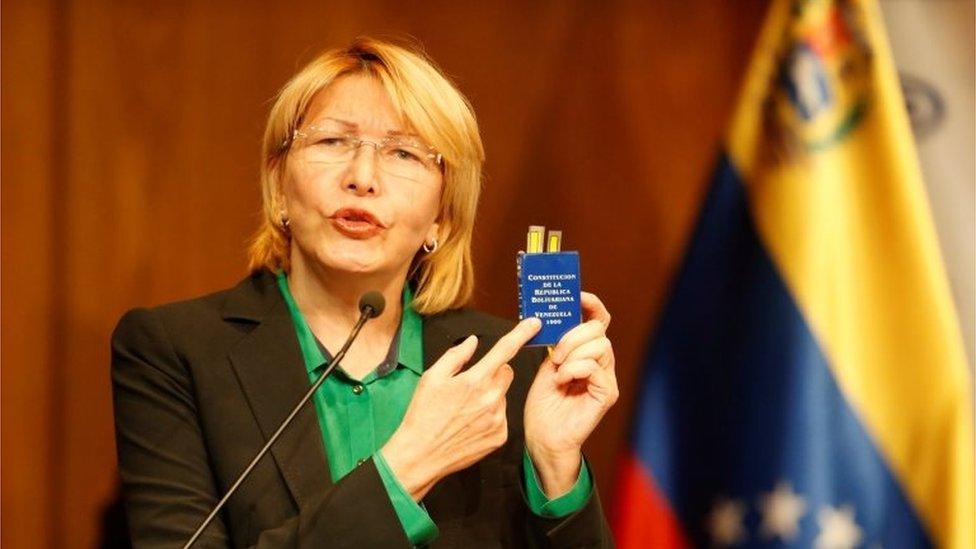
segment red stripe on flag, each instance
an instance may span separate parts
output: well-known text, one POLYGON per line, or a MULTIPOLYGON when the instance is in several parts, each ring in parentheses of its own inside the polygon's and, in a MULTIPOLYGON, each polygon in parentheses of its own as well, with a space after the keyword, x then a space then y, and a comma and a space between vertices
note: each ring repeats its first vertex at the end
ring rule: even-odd
POLYGON ((680 524, 651 476, 634 456, 629 453, 623 460, 618 480, 613 517, 613 529, 617 546, 623 549, 651 547, 665 549, 683 549, 689 546, 681 529, 680 524))

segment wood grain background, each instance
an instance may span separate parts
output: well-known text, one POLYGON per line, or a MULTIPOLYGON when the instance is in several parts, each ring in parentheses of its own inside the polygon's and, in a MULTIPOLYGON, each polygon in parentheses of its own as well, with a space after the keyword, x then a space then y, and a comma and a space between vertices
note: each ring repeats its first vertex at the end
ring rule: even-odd
POLYGON ((601 295, 611 311, 622 398, 587 446, 605 503, 612 500, 615 462, 625 445, 639 377, 640 360, 693 223, 767 1, 763 0, 491 2, 412 1, 338 2, 7 1, 2 8, 2 546, 7 547, 90 547, 98 543, 102 509, 115 496, 116 478, 110 395, 108 337, 125 309, 190 297, 229 286, 245 275, 244 247, 258 220, 257 166, 260 134, 275 90, 321 49, 342 45, 358 34, 417 38, 474 103, 488 152, 487 175, 476 234, 477 305, 499 315, 515 317, 514 252, 523 244, 526 225, 541 224, 564 229, 566 247, 582 252, 584 287, 601 295))

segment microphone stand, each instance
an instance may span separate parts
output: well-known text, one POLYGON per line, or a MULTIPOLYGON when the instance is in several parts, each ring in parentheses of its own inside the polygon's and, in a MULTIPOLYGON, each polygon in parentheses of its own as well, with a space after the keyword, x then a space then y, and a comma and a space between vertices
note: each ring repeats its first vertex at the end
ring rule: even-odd
POLYGON ((301 409, 311 398, 331 372, 340 362, 363 326, 367 321, 382 312, 382 304, 378 308, 372 304, 367 304, 362 307, 362 312, 349 337, 328 366, 265 444, 233 484, 183 547, 183 549, 189 549, 197 540, 205 529, 209 525, 253 469, 297 415, 301 409))

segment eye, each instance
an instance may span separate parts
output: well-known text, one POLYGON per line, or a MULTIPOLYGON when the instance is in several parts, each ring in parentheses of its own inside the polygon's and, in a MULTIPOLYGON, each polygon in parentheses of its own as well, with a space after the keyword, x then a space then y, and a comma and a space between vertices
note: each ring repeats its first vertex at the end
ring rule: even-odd
POLYGON ((416 153, 408 149, 401 147, 393 148, 390 153, 392 156, 398 160, 416 162, 421 162, 420 156, 416 153))
POLYGON ((419 161, 419 156, 411 151, 405 149, 399 148, 400 149, 395 149, 394 153, 398 158, 406 160, 414 160, 419 161))
POLYGON ((337 148, 341 148, 347 145, 348 139, 347 137, 339 136, 322 136, 314 143, 317 145, 321 145, 326 147, 337 148))

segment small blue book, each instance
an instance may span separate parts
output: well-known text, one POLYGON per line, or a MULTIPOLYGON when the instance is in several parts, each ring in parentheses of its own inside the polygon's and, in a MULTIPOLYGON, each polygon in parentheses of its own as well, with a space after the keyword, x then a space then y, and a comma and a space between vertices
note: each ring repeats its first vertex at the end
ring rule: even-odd
POLYGON ((519 252, 517 258, 519 301, 519 319, 535 316, 542 320, 543 326, 539 333, 526 344, 530 346, 542 346, 555 345, 566 332, 581 323, 580 295, 581 287, 579 253, 574 251, 549 253, 531 253, 519 252))

